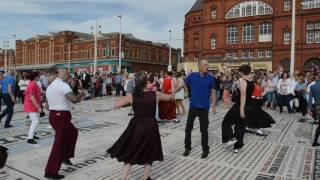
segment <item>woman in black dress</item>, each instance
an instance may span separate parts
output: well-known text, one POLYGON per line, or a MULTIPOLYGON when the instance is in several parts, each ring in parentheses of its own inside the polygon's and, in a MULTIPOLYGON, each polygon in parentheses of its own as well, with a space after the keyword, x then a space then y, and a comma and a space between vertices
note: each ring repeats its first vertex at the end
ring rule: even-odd
POLYGON ((135 81, 135 86, 134 93, 127 96, 122 99, 115 104, 115 108, 119 108, 132 103, 134 113, 134 117, 130 121, 128 126, 124 132, 111 148, 107 150, 112 158, 117 158, 121 162, 125 163, 121 180, 126 180, 132 166, 133 165, 144 165, 144 171, 143 180, 151 180, 149 176, 152 164, 155 161, 163 161, 163 155, 161 141, 157 122, 155 116, 157 100, 166 101, 174 100, 173 95, 166 95, 158 92, 148 91, 146 87, 148 78, 144 71, 137 74, 135 81))
POLYGON ((252 93, 254 89, 254 85, 249 76, 252 68, 248 65, 244 65, 239 68, 239 72, 241 77, 239 83, 239 89, 238 87, 235 93, 237 97, 232 99, 236 102, 232 107, 227 113, 222 123, 222 141, 225 147, 230 147, 228 146, 234 145, 234 153, 238 153, 239 149, 244 146, 243 142, 243 138, 245 133, 246 124, 245 123, 246 119, 250 118, 250 114, 252 114, 251 97, 252 93), (233 125, 235 125, 234 130, 232 128, 233 125))

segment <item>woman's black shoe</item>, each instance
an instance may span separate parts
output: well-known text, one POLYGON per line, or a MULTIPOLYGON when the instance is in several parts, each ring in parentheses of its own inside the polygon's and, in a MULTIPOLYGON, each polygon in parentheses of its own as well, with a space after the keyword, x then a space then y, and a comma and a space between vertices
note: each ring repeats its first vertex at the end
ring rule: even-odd
POLYGON ((32 139, 29 139, 28 138, 27 143, 32 144, 37 144, 37 142, 36 141, 32 139))
POLYGON ((63 175, 58 175, 60 174, 55 175, 51 175, 46 173, 44 177, 50 179, 54 179, 59 180, 60 179, 64 179, 65 176, 63 175))

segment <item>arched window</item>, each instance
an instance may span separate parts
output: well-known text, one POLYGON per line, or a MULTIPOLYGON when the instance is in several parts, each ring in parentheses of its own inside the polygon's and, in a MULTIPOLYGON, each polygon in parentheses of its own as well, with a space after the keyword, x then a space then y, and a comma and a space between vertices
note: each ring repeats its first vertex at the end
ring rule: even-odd
POLYGON ((226 19, 237 18, 241 17, 245 17, 261 15, 266 15, 274 13, 272 7, 265 3, 258 1, 252 0, 254 1, 246 1, 239 4, 233 7, 226 15, 226 19))
POLYGON ((243 26, 242 31, 242 42, 245 43, 253 43, 255 40, 255 28, 253 24, 247 24, 243 26))
POLYGON ((234 25, 232 25, 228 27, 227 32, 227 43, 230 44, 237 44, 239 39, 238 26, 234 25))
POLYGON ((272 26, 271 22, 264 22, 260 24, 259 42, 271 42, 272 40, 272 26))

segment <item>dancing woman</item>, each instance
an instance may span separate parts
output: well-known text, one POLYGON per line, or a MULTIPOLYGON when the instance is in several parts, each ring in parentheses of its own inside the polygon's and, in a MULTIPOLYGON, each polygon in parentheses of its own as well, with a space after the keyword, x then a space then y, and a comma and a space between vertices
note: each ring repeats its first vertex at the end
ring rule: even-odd
POLYGON ((228 146, 234 145, 234 153, 238 153, 239 149, 243 147, 243 139, 245 132, 246 125, 245 122, 247 118, 250 118, 251 110, 251 96, 254 89, 254 85, 249 76, 252 68, 248 65, 244 65, 239 68, 239 72, 241 77, 239 84, 239 89, 237 89, 238 98, 234 99, 235 103, 232 107, 227 113, 222 123, 222 141, 225 147, 230 147, 228 146), (233 125, 235 125, 234 130, 232 128, 233 125))
POLYGON ((155 118, 156 106, 157 99, 163 101, 173 101, 173 96, 147 90, 147 83, 148 77, 144 72, 140 72, 135 79, 135 86, 134 93, 127 96, 122 99, 115 104, 115 108, 119 108, 127 105, 132 104, 134 112, 134 117, 130 121, 128 126, 124 132, 111 148, 107 150, 112 158, 117 158, 117 160, 124 163, 123 173, 121 179, 122 180, 126 180, 133 165, 144 165, 144 171, 143 180, 152 180, 149 176, 152 164, 155 161, 163 161, 163 155, 161 141, 157 122, 155 118))

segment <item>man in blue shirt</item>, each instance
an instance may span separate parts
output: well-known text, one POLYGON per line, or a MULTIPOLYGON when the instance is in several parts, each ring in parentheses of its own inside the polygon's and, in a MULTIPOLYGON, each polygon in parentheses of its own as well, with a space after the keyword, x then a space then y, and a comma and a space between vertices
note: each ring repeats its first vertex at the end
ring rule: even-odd
POLYGON ((7 107, 6 108, 0 116, 0 123, 2 119, 2 118, 6 116, 7 116, 7 118, 4 127, 7 128, 13 127, 10 124, 13 114, 13 108, 15 101, 15 86, 14 71, 12 70, 11 69, 1 82, 2 98, 7 107))
MULTIPOLYGON (((316 112, 316 116, 318 120, 320 119, 320 74, 318 74, 316 84, 312 85, 310 88, 310 93, 308 102, 309 106, 309 112, 311 116, 312 114, 311 112, 313 99, 314 99, 316 112)), ((319 125, 316 131, 315 137, 314 139, 313 146, 320 146, 319 142, 318 144, 318 140, 320 133, 320 121, 319 121, 319 125)))
MULTIPOLYGON (((213 76, 208 74, 208 67, 209 65, 207 60, 200 60, 198 64, 199 72, 192 73, 187 77, 185 81, 185 85, 191 89, 191 94, 189 110, 187 122, 185 132, 185 149, 184 156, 189 156, 191 149, 191 134, 193 127, 195 118, 199 117, 200 124, 201 138, 202 148, 203 152, 201 158, 205 158, 209 155, 208 136, 209 114, 210 104, 210 98, 212 105, 212 111, 215 112, 216 95, 215 84, 216 82, 213 76)), ((178 92, 184 85, 180 85, 180 86, 176 88, 175 92, 178 92)))

